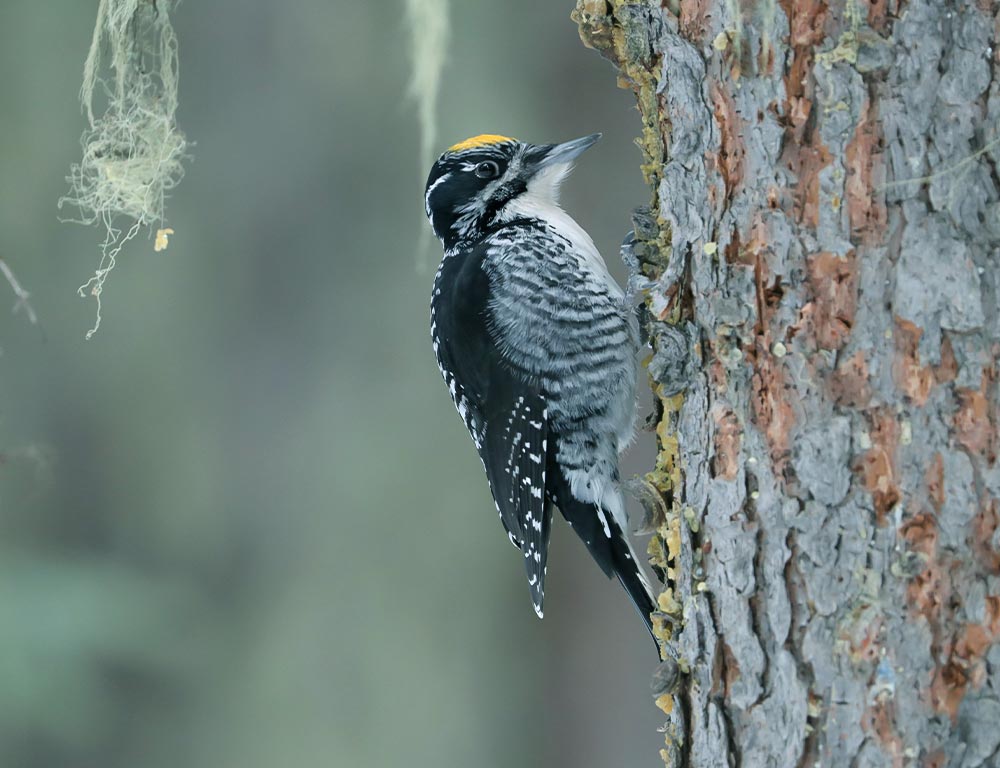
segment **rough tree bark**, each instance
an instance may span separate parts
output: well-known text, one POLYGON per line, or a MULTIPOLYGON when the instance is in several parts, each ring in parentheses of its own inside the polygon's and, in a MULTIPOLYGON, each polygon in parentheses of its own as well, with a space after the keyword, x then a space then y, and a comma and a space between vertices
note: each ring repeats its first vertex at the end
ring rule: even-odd
POLYGON ((1000 467, 996 462, 1000 276, 1000 149, 999 4, 994 0, 609 0, 579 0, 574 14, 584 42, 616 63, 622 86, 635 90, 642 119, 643 171, 653 191, 652 208, 636 215, 636 254, 655 285, 646 303, 654 350, 647 367, 659 402, 659 461, 646 480, 660 504, 651 554, 668 575, 658 626, 678 658, 659 669, 657 703, 668 713, 663 759, 670 766, 844 766, 1000 766, 1000 467))

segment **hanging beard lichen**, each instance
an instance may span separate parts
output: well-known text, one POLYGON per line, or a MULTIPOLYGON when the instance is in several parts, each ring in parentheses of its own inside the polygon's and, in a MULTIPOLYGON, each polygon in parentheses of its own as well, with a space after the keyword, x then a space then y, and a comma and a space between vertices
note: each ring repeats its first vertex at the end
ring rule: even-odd
MULTIPOLYGON (((420 167, 419 182, 422 188, 424 176, 437 156, 434 150, 437 130, 436 114, 442 71, 449 39, 449 21, 448 0, 406 0, 406 12, 411 41, 411 75, 409 85, 409 94, 416 104, 420 135, 420 167)), ((421 221, 416 265, 419 272, 424 271, 431 238, 430 229, 421 221)))
MULTIPOLYGON (((100 262, 93 276, 78 290, 81 296, 93 295, 97 302, 95 326, 86 334, 89 340, 101 323, 101 295, 107 275, 114 267, 121 248, 145 226, 152 235, 152 226, 163 221, 166 195, 180 182, 188 143, 176 124, 178 70, 177 39, 169 20, 170 0, 100 0, 92 42, 86 59, 80 97, 89 124, 82 137, 83 156, 80 163, 72 165, 67 179, 71 191, 59 201, 60 210, 66 204, 80 211, 73 221, 89 225, 100 224, 105 230, 100 262), (109 60, 102 77, 102 50, 106 46, 109 60), (95 93, 104 109, 95 112, 95 93)), ((157 233, 157 251, 167 239, 157 233)))

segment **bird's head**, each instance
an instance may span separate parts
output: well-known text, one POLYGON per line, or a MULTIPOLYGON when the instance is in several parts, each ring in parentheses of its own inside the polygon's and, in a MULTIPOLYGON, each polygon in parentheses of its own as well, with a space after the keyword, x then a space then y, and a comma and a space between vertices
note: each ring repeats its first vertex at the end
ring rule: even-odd
POLYGON ((530 216, 558 206, 559 186, 570 171, 575 159, 601 137, 599 133, 560 144, 533 145, 498 135, 480 135, 455 144, 442 154, 431 169, 425 191, 425 209, 435 234, 448 249, 462 242, 473 243, 483 238, 495 227, 513 219, 530 216))

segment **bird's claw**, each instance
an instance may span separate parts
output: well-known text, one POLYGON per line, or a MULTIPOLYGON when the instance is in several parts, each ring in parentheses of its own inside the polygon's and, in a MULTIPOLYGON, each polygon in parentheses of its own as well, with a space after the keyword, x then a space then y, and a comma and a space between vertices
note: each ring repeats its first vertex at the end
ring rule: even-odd
POLYGON ((630 230, 623 241, 620 250, 621 258, 628 271, 628 279, 626 289, 626 304, 632 304, 639 298, 645 298, 646 294, 657 284, 642 273, 641 263, 636 252, 636 239, 634 230, 630 230))

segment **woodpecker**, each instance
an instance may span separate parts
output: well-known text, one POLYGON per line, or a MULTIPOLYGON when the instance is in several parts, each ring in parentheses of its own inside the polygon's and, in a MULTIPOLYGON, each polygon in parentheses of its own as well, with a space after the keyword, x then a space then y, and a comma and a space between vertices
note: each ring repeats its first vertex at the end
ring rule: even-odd
POLYGON ((596 134, 559 144, 533 145, 500 135, 479 135, 449 147, 434 164, 425 187, 425 212, 445 252, 434 280, 431 308, 432 346, 445 383, 483 462, 499 516, 511 542, 522 554, 534 610, 541 618, 553 506, 557 507, 607 576, 618 578, 652 635, 653 594, 626 536, 628 525, 619 481, 618 454, 630 440, 634 429, 638 331, 634 313, 588 234, 559 206, 559 188, 577 158, 601 137, 596 134))

